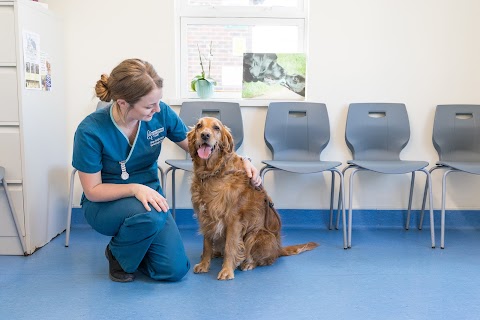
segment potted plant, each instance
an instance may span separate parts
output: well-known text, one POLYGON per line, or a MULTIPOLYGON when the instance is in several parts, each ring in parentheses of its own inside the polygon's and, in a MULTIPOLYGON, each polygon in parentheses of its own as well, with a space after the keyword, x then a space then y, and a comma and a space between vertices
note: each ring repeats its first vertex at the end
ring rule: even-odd
POLYGON ((199 97, 203 99, 206 99, 212 96, 214 91, 214 86, 217 84, 215 80, 210 77, 211 64, 212 58, 212 42, 210 42, 210 45, 208 57, 203 56, 197 43, 197 46, 199 55, 201 70, 201 74, 194 77, 191 82, 191 89, 196 92, 199 97), (208 61, 208 75, 206 75, 204 65, 204 61, 208 61))

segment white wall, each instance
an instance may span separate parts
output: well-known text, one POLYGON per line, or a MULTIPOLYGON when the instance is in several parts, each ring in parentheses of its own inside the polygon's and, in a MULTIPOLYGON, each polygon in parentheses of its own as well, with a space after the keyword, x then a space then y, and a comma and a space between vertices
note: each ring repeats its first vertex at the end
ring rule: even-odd
MULTIPOLYGON (((310 33, 308 59, 308 100, 326 103, 329 111, 332 134, 331 142, 323 154, 323 159, 346 161, 351 157, 344 141, 345 120, 348 104, 352 102, 404 102, 407 106, 411 123, 411 138, 401 158, 424 160, 434 163, 438 158, 430 140, 436 104, 461 103, 480 104, 480 2, 476 0, 336 0, 312 0, 310 6, 310 33)), ((124 58, 139 57, 152 62, 165 81, 164 99, 176 99, 175 50, 174 0, 101 1, 87 0, 81 1, 47 0, 51 9, 64 17, 66 29, 67 81, 69 140, 72 141, 76 125, 94 108, 93 87, 101 73, 107 73, 124 58)), ((329 182, 329 175, 297 175, 268 173, 266 185, 278 208, 328 208, 328 191, 324 188, 329 182)), ((364 173, 359 175, 354 207, 404 209, 407 204, 409 180, 407 176, 384 176, 364 173)), ((272 157, 263 142, 263 126, 267 107, 243 107, 246 136, 240 153, 251 155, 257 168, 261 167, 261 160, 272 157)), ((449 208, 479 209, 480 201, 475 195, 480 185, 480 178, 462 175, 450 178, 456 188, 450 188, 449 208)), ((190 208, 188 179, 178 189, 178 207, 190 208)), ((175 145, 166 142, 162 150, 161 163, 165 168, 164 159, 183 156, 175 145)), ((413 207, 419 208, 424 178, 418 173, 417 186, 413 207)), ((439 206, 440 173, 434 175, 435 205, 439 206)))

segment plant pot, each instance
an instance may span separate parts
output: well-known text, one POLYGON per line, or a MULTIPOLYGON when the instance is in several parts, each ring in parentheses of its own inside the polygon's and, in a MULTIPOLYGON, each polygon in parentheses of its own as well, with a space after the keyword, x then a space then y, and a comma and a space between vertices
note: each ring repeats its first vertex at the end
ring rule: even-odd
POLYGON ((210 82, 206 80, 199 80, 195 83, 195 87, 198 97, 202 99, 207 99, 211 97, 213 95, 214 91, 214 85, 210 82))

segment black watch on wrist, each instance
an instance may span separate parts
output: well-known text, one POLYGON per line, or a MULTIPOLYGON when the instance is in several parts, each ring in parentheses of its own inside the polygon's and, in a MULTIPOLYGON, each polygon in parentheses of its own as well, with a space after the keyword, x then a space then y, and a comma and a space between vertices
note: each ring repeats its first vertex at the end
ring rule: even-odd
POLYGON ((242 160, 247 160, 251 162, 252 162, 252 159, 248 156, 242 156, 242 160))

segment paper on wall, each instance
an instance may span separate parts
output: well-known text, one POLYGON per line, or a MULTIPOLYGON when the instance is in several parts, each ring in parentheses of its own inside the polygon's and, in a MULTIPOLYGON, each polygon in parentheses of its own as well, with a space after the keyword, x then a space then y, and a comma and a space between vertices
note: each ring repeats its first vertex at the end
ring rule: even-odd
POLYGON ((24 61, 25 83, 25 88, 35 90, 41 90, 40 61, 40 36, 35 33, 27 31, 23 31, 23 43, 24 61))

